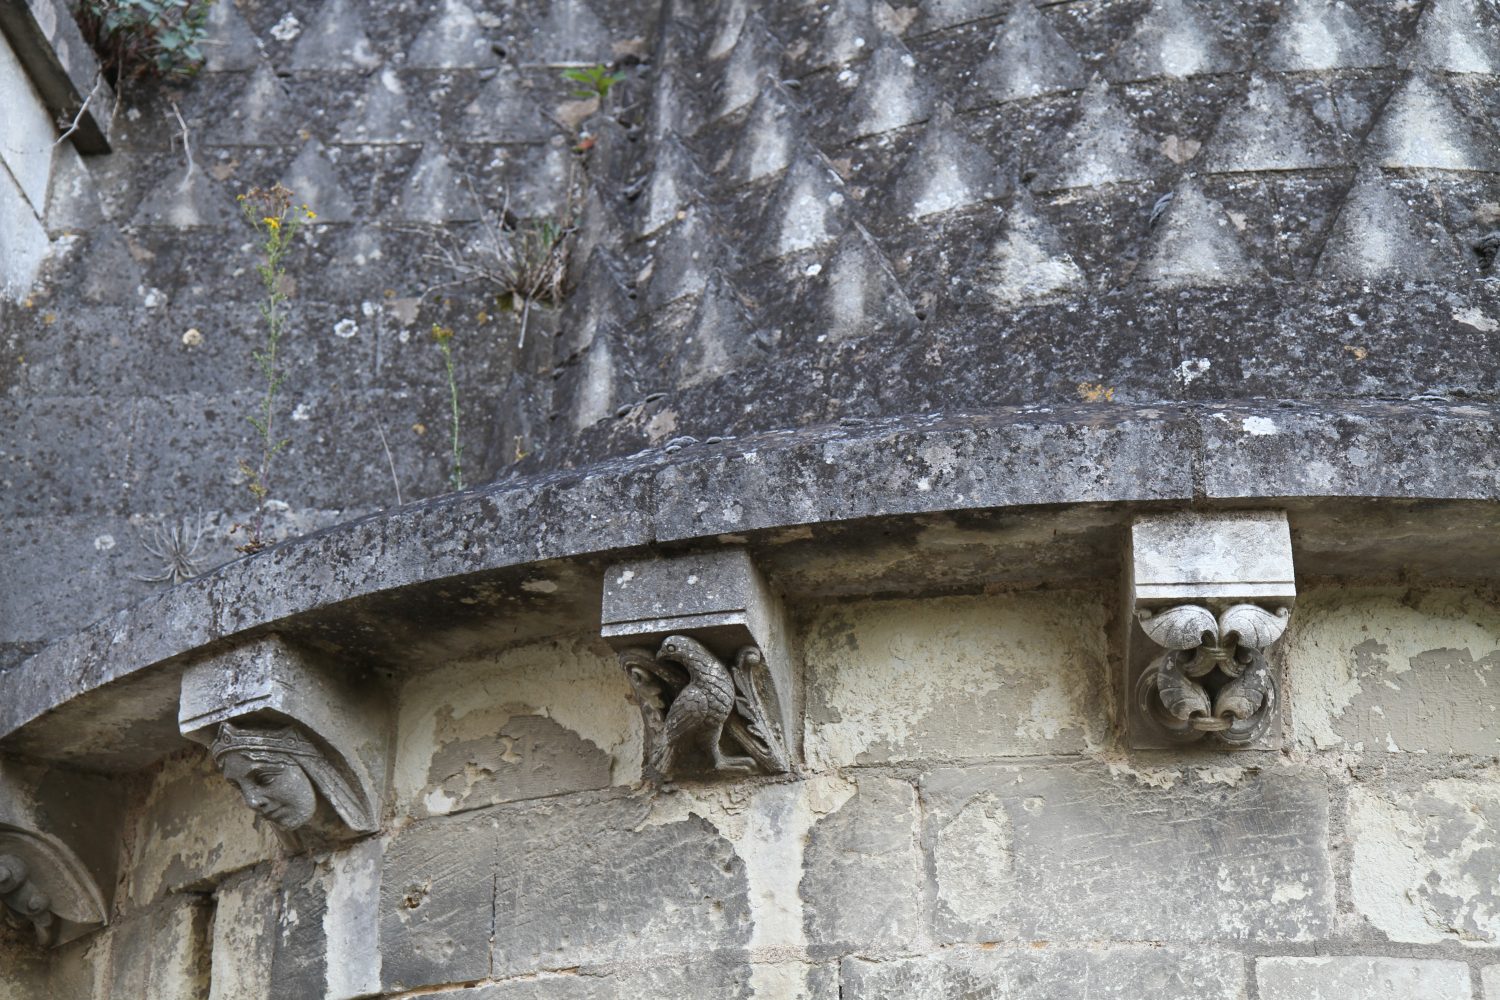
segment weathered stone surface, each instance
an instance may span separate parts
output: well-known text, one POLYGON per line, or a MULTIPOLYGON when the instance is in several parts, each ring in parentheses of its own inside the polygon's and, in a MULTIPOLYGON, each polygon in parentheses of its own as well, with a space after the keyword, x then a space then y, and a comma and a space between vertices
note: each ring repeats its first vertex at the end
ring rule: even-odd
POLYGON ((1500 790, 1491 774, 1476 779, 1454 778, 1428 782, 1416 788, 1354 788, 1350 795, 1348 823, 1353 844, 1350 878, 1355 909, 1375 929, 1397 942, 1435 943, 1457 940, 1472 944, 1493 945, 1500 941, 1500 888, 1493 875, 1500 870, 1500 841, 1493 832, 1500 827, 1500 790))
POLYGON ((1482 983, 1484 991, 1484 1000, 1500 1000, 1500 965, 1489 965, 1482 970, 1482 983))
MULTIPOLYGON (((394 771, 396 796, 402 812, 419 817, 630 782, 638 776, 641 743, 639 714, 628 701, 628 686, 608 649, 597 641, 584 639, 521 646, 485 660, 459 663, 412 677, 399 692, 399 734, 394 771)), ((536 586, 555 586, 543 579, 536 586)))
POLYGON ((109 997, 121 1000, 199 1000, 207 994, 211 969, 209 931, 212 909, 205 897, 178 894, 115 925, 112 930, 109 997))
POLYGON ((843 961, 839 996, 847 1000, 883 1000, 900 996, 904 1000, 949 1000, 956 997, 1002 997, 1029 1000, 1066 1000, 1085 996, 1095 1000, 1240 1000, 1245 996, 1244 959, 1229 952, 1119 946, 1072 948, 1039 942, 1033 946, 998 950, 950 949, 938 955, 875 962, 852 957, 843 961))
POLYGON ((1189 776, 1179 770, 1139 771, 1122 764, 1106 768, 1094 764, 1050 767, 990 766, 935 771, 922 780, 926 842, 936 879, 935 926, 941 941, 1008 939, 1313 940, 1327 932, 1333 915, 1332 873, 1327 853, 1328 801, 1323 779, 1317 774, 1232 768, 1189 776))
POLYGON ((857 778, 858 791, 834 811, 820 819, 808 835, 801 887, 808 951, 816 958, 867 949, 909 951, 924 938, 922 913, 925 880, 918 843, 918 807, 915 789, 907 782, 870 775, 857 778))
POLYGON ((244 808, 240 795, 214 771, 205 753, 191 750, 163 763, 136 818, 128 880, 128 897, 134 905, 146 904, 169 892, 198 884, 277 854, 276 841, 268 825, 257 828, 255 815, 244 808))
POLYGON ((1107 598, 1084 592, 1013 593, 920 602, 862 602, 832 607, 812 620, 804 640, 809 689, 806 745, 809 761, 821 766, 993 756, 1074 753, 1102 740, 1106 724, 1101 701, 1105 673, 1107 598))
POLYGON ((746 1000, 759 994, 750 993, 747 967, 704 956, 691 961, 642 969, 583 968, 564 972, 545 972, 487 986, 432 994, 434 1000, 612 1000, 641 997, 680 998, 704 998, 708 1000, 746 1000))
POLYGON ((1368 752, 1449 753, 1467 755, 1492 755, 1500 752, 1500 609, 1468 591, 1436 590, 1416 594, 1406 591, 1325 587, 1304 598, 1283 642, 1282 654, 1293 679, 1292 714, 1297 742, 1311 749, 1353 748, 1368 752))
POLYGON ((1352 957, 1274 958, 1256 960, 1256 973, 1261 1000, 1305 1000, 1310 997, 1358 997, 1362 1000, 1407 1000, 1416 996, 1428 1000, 1471 1000, 1470 972, 1466 964, 1455 961, 1352 957))

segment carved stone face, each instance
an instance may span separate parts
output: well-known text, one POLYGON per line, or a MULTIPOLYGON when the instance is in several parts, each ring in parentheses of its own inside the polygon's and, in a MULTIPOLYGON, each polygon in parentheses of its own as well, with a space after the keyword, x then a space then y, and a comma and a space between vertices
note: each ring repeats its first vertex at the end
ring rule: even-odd
POLYGON ((316 809, 317 793, 309 776, 290 758, 274 761, 253 760, 239 751, 230 751, 221 756, 219 764, 226 778, 240 790, 248 807, 284 829, 291 830, 301 827, 311 819, 316 809))

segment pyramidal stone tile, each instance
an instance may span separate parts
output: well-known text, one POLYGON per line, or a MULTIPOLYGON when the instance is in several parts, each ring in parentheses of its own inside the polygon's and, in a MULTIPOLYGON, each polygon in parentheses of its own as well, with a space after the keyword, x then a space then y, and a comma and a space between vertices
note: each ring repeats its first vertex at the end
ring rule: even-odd
POLYGON ((652 141, 659 141, 671 135, 693 136, 702 126, 705 117, 701 89, 693 83, 693 73, 682 70, 672 64, 666 64, 659 71, 649 97, 650 105, 646 115, 646 135, 652 141))
POLYGON ((621 246, 625 238, 625 226, 614 199, 605 195, 597 184, 588 183, 582 201, 582 206, 578 214, 579 228, 577 233, 575 254, 580 259, 586 259, 596 246, 621 246))
POLYGON ((1139 180, 1151 176, 1144 160, 1149 154, 1146 142, 1126 112, 1113 97, 1104 81, 1096 78, 1085 91, 1080 103, 1079 117, 1063 138, 1058 162, 1046 185, 1049 190, 1088 187, 1139 180))
POLYGON ((440 148, 434 143, 427 143, 409 176, 396 205, 396 217, 405 221, 435 224, 477 220, 480 216, 479 209, 471 192, 440 148))
POLYGON ((406 65, 411 68, 435 69, 483 68, 493 66, 498 61, 483 27, 472 9, 460 0, 443 0, 440 9, 427 20, 408 51, 406 65))
POLYGON ((760 94, 752 107, 732 156, 729 168, 731 178, 740 183, 753 182, 782 171, 788 166, 794 149, 805 140, 802 108, 777 80, 768 77, 763 82, 760 94))
POLYGON ((718 116, 728 115, 750 104, 758 96, 763 75, 778 76, 783 47, 768 29, 759 13, 755 13, 746 19, 725 66, 719 90, 718 116))
POLYGON ((596 330, 583 355, 579 384, 574 402, 572 423, 575 430, 583 430, 612 416, 616 387, 616 374, 611 337, 596 330))
POLYGON ((1252 78, 1245 100, 1221 119, 1204 155, 1205 170, 1216 172, 1283 171, 1333 166, 1341 162, 1338 147, 1308 110, 1291 100, 1282 85, 1274 78, 1252 78))
POLYGON ((190 161, 153 188, 139 206, 132 220, 132 226, 148 225, 187 228, 220 226, 232 222, 237 216, 233 199, 224 192, 198 163, 190 161))
POLYGON ((1424 232, 1410 207, 1400 193, 1391 187, 1378 169, 1366 167, 1361 169, 1332 226, 1318 264, 1318 272, 1352 280, 1394 279, 1399 280, 1438 280, 1450 274, 1452 268, 1444 266, 1438 246, 1424 232))
POLYGON ((611 324, 627 324, 636 311, 636 302, 630 298, 620 261, 609 249, 601 246, 588 255, 577 286, 568 297, 566 305, 569 322, 563 325, 566 332, 562 349, 565 356, 570 356, 585 348, 595 332, 611 324))
POLYGON ((853 137, 877 134, 914 124, 927 118, 930 113, 931 103, 927 82, 919 72, 916 58, 895 36, 885 36, 859 71, 860 80, 847 105, 848 136, 853 137))
POLYGON ((984 289, 993 300, 1004 306, 1015 306, 1082 292, 1086 287, 1086 279, 1082 270, 1065 250, 1058 234, 1037 211, 1034 202, 1027 192, 1021 191, 1005 219, 1002 233, 990 248, 983 270, 984 289))
POLYGON ((339 125, 335 138, 335 142, 365 144, 399 144, 419 141, 428 130, 421 128, 413 115, 405 86, 393 68, 386 67, 371 77, 354 113, 339 125))
POLYGON ((518 142, 544 141, 558 131, 526 90, 517 71, 509 65, 503 65, 481 87, 474 99, 465 106, 461 119, 464 138, 471 141, 518 142))
POLYGON ((296 70, 369 70, 379 65, 381 60, 364 31, 360 14, 351 8, 348 0, 330 0, 320 10, 309 26, 299 35, 292 53, 290 66, 296 70))
POLYGON ((580 61, 594 64, 610 62, 611 58, 611 35, 587 0, 552 0, 547 5, 547 16, 541 23, 538 34, 537 51, 544 60, 557 62, 580 61))
POLYGON ((1386 48, 1379 35, 1347 0, 1293 0, 1274 28, 1266 46, 1267 54, 1265 62, 1269 68, 1286 71, 1318 71, 1383 66, 1390 62, 1386 48))
POLYGON ((696 208, 686 213, 685 218, 658 239, 654 254, 648 300, 653 307, 702 292, 710 275, 716 272, 732 269, 727 248, 705 209, 696 208))
POLYGON ((871 237, 859 225, 852 225, 838 242, 826 268, 827 284, 825 336, 828 340, 837 341, 879 332, 888 332, 915 327, 917 323, 915 312, 885 258, 871 237))
POLYGON ((721 5, 720 15, 716 21, 714 33, 707 50, 706 57, 711 60, 716 60, 729 53, 734 46, 752 9, 751 0, 731 0, 721 5))
POLYGON ((1193 181, 1183 181, 1164 217, 1160 221, 1139 273, 1143 279, 1168 288, 1241 284, 1254 277, 1256 270, 1237 235, 1234 225, 1221 205, 1205 196, 1193 181))
POLYGON ((1194 0, 1154 0, 1152 6, 1111 62, 1114 69, 1110 79, 1121 81, 1160 78, 1186 78, 1198 75, 1232 72, 1237 66, 1216 29, 1200 10, 1194 0))
POLYGON ((882 33, 874 14, 874 3, 880 0, 842 0, 827 6, 827 14, 812 43, 807 62, 809 68, 844 64, 864 56, 882 33))
POLYGON ((675 220, 680 209, 701 199, 702 193, 710 188, 711 181, 698 165, 690 152, 674 137, 668 137, 657 148, 651 179, 647 189, 640 224, 639 235, 648 236, 675 220))
POLYGON ((1082 89, 1086 83, 1085 69, 1079 56, 1031 2, 1019 2, 1001 25, 978 72, 979 92, 984 98, 1002 101, 1025 99, 1058 92, 1082 89))
POLYGON ((751 319, 742 301, 726 277, 715 273, 709 279, 684 331, 678 381, 684 387, 706 382, 731 372, 756 353, 752 338, 754 329, 751 319))
POLYGON ((261 51, 255 35, 233 0, 219 0, 209 6, 205 27, 206 34, 202 46, 205 58, 204 69, 209 72, 251 70, 255 68, 260 59, 261 51))
POLYGON ((1476 130, 1453 105, 1442 83, 1422 75, 1412 75, 1387 102, 1372 130, 1371 144, 1382 166, 1400 168, 1418 168, 1452 170, 1493 170, 1497 161, 1492 142, 1477 134, 1476 130))
POLYGON ((80 290, 85 300, 95 303, 132 301, 145 280, 140 266, 131 253, 123 236, 117 227, 111 224, 103 224, 91 230, 87 236, 87 265, 80 290))
POLYGON ((950 115, 945 110, 926 130, 917 146, 902 167, 895 186, 896 200, 907 217, 914 221, 960 209, 996 197, 1003 193, 999 165, 986 150, 962 136, 950 115))
POLYGON ((1006 10, 1006 4, 1001 0, 926 0, 919 7, 919 16, 913 31, 918 34, 926 33, 1000 15, 1006 10))
POLYGON ((53 163, 46 203, 45 222, 49 236, 54 238, 67 232, 83 232, 107 222, 107 217, 99 197, 98 187, 84 160, 71 144, 59 144, 53 163))
POLYGON ((775 235, 772 241, 775 255, 784 255, 816 247, 837 237, 847 226, 847 197, 841 180, 819 153, 809 151, 799 155, 788 169, 779 187, 767 219, 775 235))
POLYGON ((349 222, 355 217, 355 202, 340 181, 324 146, 315 139, 310 139, 304 146, 290 166, 282 183, 293 192, 297 201, 307 205, 315 211, 320 222, 349 222))
POLYGON ((245 83, 237 99, 229 104, 233 109, 229 115, 221 118, 209 132, 207 142, 217 145, 240 145, 281 144, 294 132, 301 116, 296 113, 281 82, 268 64, 262 60, 245 83))
POLYGON ((1423 11, 1414 40, 1406 56, 1409 65, 1430 70, 1464 74, 1500 74, 1500 12, 1483 0, 1432 0, 1423 11))

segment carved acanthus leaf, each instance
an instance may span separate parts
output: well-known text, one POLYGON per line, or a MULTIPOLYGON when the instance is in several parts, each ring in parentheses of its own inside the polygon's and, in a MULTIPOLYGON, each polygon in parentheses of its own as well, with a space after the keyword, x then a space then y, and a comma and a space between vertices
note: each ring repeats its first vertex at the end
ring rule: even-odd
POLYGON ((1220 617, 1218 627, 1221 638, 1227 645, 1233 642, 1256 649, 1264 649, 1278 640, 1286 629, 1289 619, 1289 613, 1284 607, 1273 613, 1253 604, 1238 604, 1226 609, 1220 617))
POLYGON ((1139 613, 1142 628, 1156 644, 1169 649, 1191 649, 1216 642, 1219 634, 1219 626, 1211 612, 1198 605, 1179 605, 1158 613, 1143 611, 1139 613))

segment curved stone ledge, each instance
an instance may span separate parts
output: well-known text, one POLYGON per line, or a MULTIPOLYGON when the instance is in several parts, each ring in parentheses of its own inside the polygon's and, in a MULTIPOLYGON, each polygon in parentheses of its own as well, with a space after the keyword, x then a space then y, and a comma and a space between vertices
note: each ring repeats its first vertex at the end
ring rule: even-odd
MULTIPOLYGON (((638 455, 578 471, 490 485, 349 522, 233 563, 110 616, 49 647, 0 677, 0 737, 11 750, 114 768, 138 766, 180 743, 172 712, 182 668, 228 639, 274 629, 393 668, 479 644, 493 647, 596 622, 603 561, 645 546, 670 547, 723 537, 765 546, 842 529, 840 556, 947 511, 974 517, 1009 508, 1233 501, 1259 506, 1315 498, 1488 501, 1500 498, 1500 419, 1487 407, 1372 404, 1330 412, 1307 407, 1085 408, 929 417, 787 433, 638 455), (79 697, 113 684, 108 714, 79 697), (876 532, 857 522, 876 517, 890 519, 876 532), (111 731, 131 738, 99 740, 111 731)), ((1031 581, 1055 573, 1100 577, 1114 573, 1113 529, 1123 522, 1119 509, 1026 539, 1031 581)), ((1377 545, 1380 526, 1342 529, 1335 515, 1320 538, 1335 552, 1335 571, 1370 568, 1340 549, 1352 534, 1377 545)), ((1431 573, 1459 572, 1428 543, 1397 545, 1384 555, 1409 573, 1425 551, 1431 573)), ((956 558, 925 586, 971 586, 1004 577, 956 558)), ((901 589, 887 576, 866 571, 854 583, 825 579, 817 585, 829 593, 901 589)), ((1494 518, 1486 504, 1475 520, 1451 520, 1439 527, 1471 551, 1480 537, 1463 526, 1494 518)))

